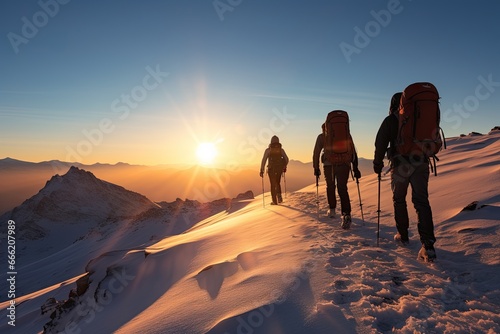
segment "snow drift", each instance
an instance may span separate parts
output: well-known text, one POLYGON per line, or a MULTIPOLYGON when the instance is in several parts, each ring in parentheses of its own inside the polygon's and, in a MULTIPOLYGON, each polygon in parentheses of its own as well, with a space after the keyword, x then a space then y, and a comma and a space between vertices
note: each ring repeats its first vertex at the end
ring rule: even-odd
MULTIPOLYGON (((365 221, 361 220, 360 205, 355 183, 349 183, 354 219, 350 230, 341 230, 339 220, 324 217, 326 204, 324 183, 319 186, 319 208, 315 184, 287 195, 283 206, 262 206, 269 201, 269 196, 232 201, 229 208, 200 221, 193 215, 192 224, 176 234, 168 234, 154 213, 144 220, 136 219, 136 229, 109 229, 102 242, 89 242, 89 238, 82 239, 49 257, 63 271, 61 259, 70 259, 82 253, 87 254, 88 262, 66 263, 72 270, 72 277, 57 281, 51 277, 52 267, 25 266, 22 277, 37 276, 39 289, 16 299, 16 328, 1 324, 2 332, 33 333, 87 332, 98 333, 443 333, 500 333, 500 255, 498 251, 500 243, 500 160, 500 133, 448 139, 448 149, 439 154, 438 176, 430 179, 430 198, 435 224, 437 261, 431 264, 423 263, 415 258, 420 247, 416 230, 416 216, 410 207, 410 245, 404 248, 395 245, 389 176, 383 176, 381 190, 380 240, 377 248, 377 175, 363 175, 360 186, 365 221), (127 242, 113 242, 118 234, 122 240, 129 238, 127 242), (469 210, 462 210, 473 202, 478 202, 469 210)), ((8 300, 0 304, 4 320, 8 300)))

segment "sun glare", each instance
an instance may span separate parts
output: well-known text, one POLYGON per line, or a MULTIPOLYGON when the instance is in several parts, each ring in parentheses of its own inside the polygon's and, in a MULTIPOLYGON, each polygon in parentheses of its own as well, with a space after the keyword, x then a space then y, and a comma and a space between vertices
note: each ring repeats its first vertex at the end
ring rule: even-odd
POLYGON ((214 143, 205 142, 199 144, 197 149, 196 152, 197 157, 200 163, 200 164, 204 164, 204 165, 213 163, 215 158, 217 155, 217 150, 214 143))

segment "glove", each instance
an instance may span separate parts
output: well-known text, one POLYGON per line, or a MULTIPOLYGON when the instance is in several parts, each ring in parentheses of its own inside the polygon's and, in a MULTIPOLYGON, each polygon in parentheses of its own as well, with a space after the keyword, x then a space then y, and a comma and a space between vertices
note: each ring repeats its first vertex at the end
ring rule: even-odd
POLYGON ((381 172, 384 166, 383 162, 378 163, 374 161, 373 164, 373 169, 376 174, 381 174, 381 172))
POLYGON ((356 179, 360 179, 361 177, 361 171, 360 173, 359 168, 358 170, 357 168, 353 170, 354 176, 356 179))
POLYGON ((260 171, 260 177, 262 178, 264 174, 264 172, 262 171, 260 171))
POLYGON ((321 172, 319 168, 316 168, 314 171, 314 175, 317 177, 319 177, 321 174, 321 172))
POLYGON ((286 165, 283 169, 283 173, 286 173, 287 169, 286 165))

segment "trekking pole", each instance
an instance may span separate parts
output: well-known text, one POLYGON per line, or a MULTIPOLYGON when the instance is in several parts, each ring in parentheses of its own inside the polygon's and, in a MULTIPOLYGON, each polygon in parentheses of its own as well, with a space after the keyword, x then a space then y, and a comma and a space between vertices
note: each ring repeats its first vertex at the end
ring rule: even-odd
POLYGON ((360 209, 363 222, 364 220, 364 216, 362 206, 362 202, 361 198, 360 193, 359 179, 354 177, 353 171, 351 169, 351 173, 353 180, 356 179, 357 188, 358 192, 359 201, 360 209))
POLYGON ((264 179, 265 178, 261 177, 262 181, 262 192, 263 204, 263 208, 265 208, 264 192, 264 179))
POLYGON ((377 248, 379 245, 379 239, 380 231, 379 233, 380 227, 380 211, 381 213, 380 206, 380 197, 381 177, 381 173, 378 173, 378 199, 377 222, 377 248))
POLYGON ((358 191, 359 202, 360 208, 362 219, 364 222, 364 217, 362 205, 363 205, 362 202, 360 194, 360 191, 359 180, 360 179, 356 178, 356 182, 358 191))
POLYGON ((286 200, 286 192, 287 194, 286 185, 286 172, 283 173, 284 183, 284 191, 285 189, 284 197, 286 200))
POLYGON ((317 213, 318 221, 320 217, 318 216, 320 215, 319 212, 319 176, 316 176, 316 201, 317 209, 317 213))

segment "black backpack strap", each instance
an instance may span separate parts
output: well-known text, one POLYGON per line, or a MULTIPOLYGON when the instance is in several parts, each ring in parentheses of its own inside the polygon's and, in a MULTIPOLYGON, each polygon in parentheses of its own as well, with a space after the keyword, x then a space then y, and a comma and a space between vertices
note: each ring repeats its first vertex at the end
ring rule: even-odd
POLYGON ((436 177, 437 176, 437 172, 436 161, 439 161, 439 159, 435 154, 431 156, 432 160, 431 162, 431 159, 427 159, 429 160, 429 164, 431 169, 431 173, 432 171, 436 177))

